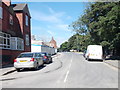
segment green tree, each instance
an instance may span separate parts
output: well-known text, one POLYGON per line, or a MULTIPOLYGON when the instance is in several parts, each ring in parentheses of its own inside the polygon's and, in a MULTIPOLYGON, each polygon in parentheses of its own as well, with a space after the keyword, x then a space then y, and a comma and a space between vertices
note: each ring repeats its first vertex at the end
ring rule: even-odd
POLYGON ((89 43, 89 37, 87 34, 86 36, 80 35, 78 33, 72 36, 68 39, 68 42, 65 42, 61 44, 60 49, 62 51, 69 51, 73 49, 79 51, 84 51, 86 48, 88 44, 89 46, 90 41, 89 43))
POLYGON ((65 42, 61 44, 59 50, 60 51, 68 51, 68 42, 65 42))
POLYGON ((103 45, 104 49, 105 47, 107 51, 108 50, 114 51, 114 54, 119 55, 120 55, 120 51, 118 47, 120 47, 120 44, 117 43, 120 43, 120 38, 119 40, 120 34, 119 36, 120 30, 120 2, 96 2, 94 3, 90 3, 86 10, 85 11, 85 12, 79 19, 72 23, 72 25, 69 25, 74 29, 72 30, 84 36, 84 40, 83 45, 92 44, 99 44, 103 45), (90 40, 89 41, 89 42, 86 41, 90 40))

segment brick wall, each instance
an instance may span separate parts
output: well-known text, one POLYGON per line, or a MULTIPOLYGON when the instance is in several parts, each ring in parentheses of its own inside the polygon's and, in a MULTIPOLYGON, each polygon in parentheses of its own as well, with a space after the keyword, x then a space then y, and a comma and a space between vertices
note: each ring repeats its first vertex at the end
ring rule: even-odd
POLYGON ((8 7, 8 6, 3 3, 2 2, 3 13, 3 17, 2 21, 0 18, 0 30, 3 30, 1 31, 11 35, 13 37, 19 37, 24 39, 24 49, 26 50, 22 51, 14 50, 0 49, 0 66, 1 64, 4 65, 9 64, 13 64, 13 60, 22 52, 27 52, 31 51, 31 33, 30 22, 30 18, 31 18, 29 15, 29 24, 27 27, 25 24, 25 17, 26 13, 24 12, 15 12, 11 10, 13 9, 9 8, 8 7), (26 40, 25 35, 27 34, 29 35, 29 39, 30 45, 28 46, 26 46, 26 42, 25 42, 26 40), (10 15, 12 15, 13 19, 13 24, 12 26, 9 22, 10 15), (2 60, 2 64, 1 62, 2 60))
POLYGON ((11 50, 2 50, 2 52, 0 52, 0 56, 2 60, 2 65, 11 64, 13 64, 14 59, 21 53, 24 51, 11 50), (2 55, 2 56, 1 57, 1 55, 2 55))

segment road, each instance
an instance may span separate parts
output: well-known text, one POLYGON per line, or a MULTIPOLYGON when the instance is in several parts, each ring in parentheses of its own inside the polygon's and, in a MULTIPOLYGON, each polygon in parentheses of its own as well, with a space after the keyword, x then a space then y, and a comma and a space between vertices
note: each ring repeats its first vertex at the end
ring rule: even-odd
POLYGON ((69 52, 65 52, 63 53, 59 53, 61 54, 53 59, 53 63, 45 65, 44 67, 40 67, 40 69, 36 71, 28 70, 24 70, 21 72, 16 72, 16 71, 10 74, 1 77, 3 78, 2 84, 3 88, 118 88, 118 70, 115 68, 108 65, 103 62, 99 61, 89 61, 85 60, 82 54, 69 52))

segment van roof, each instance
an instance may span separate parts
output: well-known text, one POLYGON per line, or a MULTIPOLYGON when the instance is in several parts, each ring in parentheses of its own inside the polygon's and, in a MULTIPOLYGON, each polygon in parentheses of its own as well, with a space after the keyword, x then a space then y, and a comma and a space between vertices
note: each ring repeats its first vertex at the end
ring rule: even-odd
POLYGON ((94 46, 92 47, 97 46, 103 47, 100 45, 88 45, 88 47, 94 46))

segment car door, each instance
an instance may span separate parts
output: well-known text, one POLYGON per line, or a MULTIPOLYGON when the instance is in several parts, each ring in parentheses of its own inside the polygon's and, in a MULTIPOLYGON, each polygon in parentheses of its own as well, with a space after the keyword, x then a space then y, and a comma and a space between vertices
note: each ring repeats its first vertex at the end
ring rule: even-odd
POLYGON ((35 59, 37 64, 39 65, 40 59, 37 52, 36 54, 35 52, 35 59))
POLYGON ((39 61, 39 65, 42 65, 43 63, 43 58, 40 53, 38 53, 39 61))
POLYGON ((33 53, 34 62, 35 68, 37 65, 37 54, 35 53, 33 53))
POLYGON ((48 54, 49 61, 51 61, 52 57, 51 59, 51 54, 48 54))

